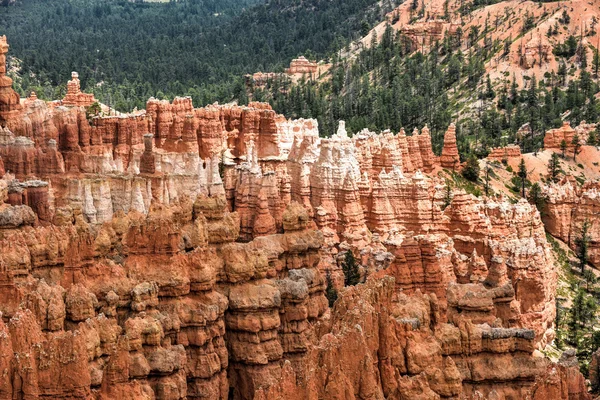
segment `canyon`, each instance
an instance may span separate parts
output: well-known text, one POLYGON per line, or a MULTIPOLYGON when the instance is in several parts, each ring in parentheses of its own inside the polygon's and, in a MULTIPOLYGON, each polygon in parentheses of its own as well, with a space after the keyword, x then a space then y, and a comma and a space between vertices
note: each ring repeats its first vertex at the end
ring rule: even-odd
MULTIPOLYGON (((591 399, 573 352, 565 352, 556 364, 540 353, 554 338, 557 271, 539 211, 525 200, 512 202, 504 196, 477 197, 458 188, 447 205, 443 172, 461 169, 454 125, 448 127, 441 156, 434 155, 428 126, 411 134, 363 131, 350 138, 342 120, 331 138, 320 137, 317 120, 288 120, 266 104, 193 106, 191 97, 148 101, 145 110, 127 114, 90 114, 93 96, 82 92, 74 72, 65 99, 46 103, 34 94, 20 100, 4 67, 9 43, 0 36, 0 379, 0 399, 410 399, 591 399), (344 288, 343 259, 348 250, 358 259, 361 284, 344 288), (331 308, 325 295, 329 280, 339 295, 331 308)), ((597 205, 597 184, 591 183, 578 190, 565 181, 549 188, 548 231, 566 241, 597 205), (583 210, 575 219, 569 211, 575 206, 583 210)), ((600 256, 596 235, 592 243, 595 264, 600 256)), ((517 154, 515 149, 498 150, 495 157, 517 154)))

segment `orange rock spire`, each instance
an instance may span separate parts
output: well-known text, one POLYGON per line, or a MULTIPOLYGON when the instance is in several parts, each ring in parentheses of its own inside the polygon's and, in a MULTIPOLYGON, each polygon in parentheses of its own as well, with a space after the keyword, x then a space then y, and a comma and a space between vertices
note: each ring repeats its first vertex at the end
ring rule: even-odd
POLYGON ((6 126, 8 120, 15 115, 15 112, 21 109, 20 101, 20 97, 12 88, 12 79, 6 75, 7 71, 6 62, 6 54, 8 53, 9 47, 6 36, 0 36, 0 126, 6 126))
POLYGON ((78 72, 72 72, 71 76, 71 80, 67 84, 67 93, 62 101, 62 105, 75 107, 82 106, 87 107, 96 102, 93 94, 82 93, 80 85, 79 76, 78 72))
POLYGON ((460 159, 456 143, 456 129, 454 124, 452 123, 449 127, 444 136, 444 143, 441 157, 440 158, 440 162, 442 167, 454 170, 458 169, 460 163, 460 159))

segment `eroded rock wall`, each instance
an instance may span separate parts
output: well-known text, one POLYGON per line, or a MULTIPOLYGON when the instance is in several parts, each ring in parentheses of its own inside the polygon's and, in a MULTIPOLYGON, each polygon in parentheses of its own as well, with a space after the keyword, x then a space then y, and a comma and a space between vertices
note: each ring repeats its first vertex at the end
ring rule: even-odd
MULTIPOLYGON (((350 138, 342 121, 334 136, 320 139, 316 120, 288 121, 265 104, 193 106, 191 98, 176 98, 172 102, 150 99, 144 111, 129 114, 89 117, 85 106, 90 98, 81 93, 74 76, 67 101, 47 103, 34 97, 18 100, 0 70, 0 306, 0 398, 262 399, 285 398, 522 398, 553 393, 559 398, 587 398, 580 375, 570 366, 551 364, 533 352, 553 339, 556 276, 539 213, 525 201, 513 204, 503 199, 481 199, 456 190, 449 205, 444 204, 444 185, 438 174, 444 168, 458 170, 460 163, 453 126, 446 133, 442 156, 434 156, 427 127, 408 135, 364 131, 350 138), (363 283, 343 290, 341 265, 347 251, 355 253, 363 283), (328 277, 339 290, 339 299, 330 310, 325 293, 328 277)), ((570 222, 555 222, 561 232, 571 232, 570 222)), ((565 207, 557 204, 553 215, 566 214, 565 207)), ((572 204, 582 203, 576 190, 572 197, 572 204)), ((0 39, 0 56, 8 47, 0 39)))
POLYGON ((146 215, 133 211, 116 213, 110 221, 98 226, 87 223, 81 212, 62 226, 36 227, 36 216, 28 206, 0 205, 1 288, 3 321, 0 325, 4 340, 1 346, 6 384, 1 389, 7 397, 98 398, 227 399, 232 386, 236 388, 235 398, 251 398, 255 390, 279 377, 281 361, 288 360, 298 368, 303 367, 315 321, 320 320, 327 309, 324 280, 317 268, 322 237, 319 231, 307 229, 308 217, 303 207, 291 207, 286 212, 286 233, 262 237, 250 243, 235 243, 240 231, 238 214, 227 212, 225 199, 200 197, 195 202, 183 201, 170 207, 154 204, 146 215))
POLYGON ((582 237, 584 224, 588 224, 587 236, 589 243, 589 262, 596 266, 600 266, 600 229, 597 218, 600 207, 600 182, 596 180, 586 182, 581 186, 573 177, 565 177, 561 182, 548 184, 544 188, 548 198, 544 217, 544 221, 549 233, 567 243, 573 250, 577 250, 576 240, 582 237))

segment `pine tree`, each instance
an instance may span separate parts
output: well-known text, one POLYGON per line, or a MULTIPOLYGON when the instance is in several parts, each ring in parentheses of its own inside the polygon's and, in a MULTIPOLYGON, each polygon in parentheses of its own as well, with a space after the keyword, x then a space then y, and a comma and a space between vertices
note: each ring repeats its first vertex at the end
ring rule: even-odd
POLYGON ((575 133, 572 140, 571 144, 573 145, 573 161, 576 161, 576 157, 579 152, 581 146, 580 141, 579 135, 576 133, 575 133))
POLYGON ((596 146, 598 145, 598 141, 599 139, 598 134, 600 130, 600 124, 598 124, 596 130, 591 131, 588 136, 586 143, 588 145, 592 146, 596 146))
POLYGON ((582 316, 584 313, 585 297, 585 293, 583 289, 579 289, 573 299, 573 302, 569 311, 567 324, 568 328, 568 341, 572 344, 577 344, 580 331, 582 327, 582 316))
POLYGON ((351 250, 346 252, 344 261, 342 263, 342 268, 344 275, 345 286, 354 286, 360 282, 360 276, 359 267, 357 262, 351 250))
POLYGON ((534 107, 536 107, 538 102, 537 87, 537 81, 535 75, 534 75, 531 80, 530 86, 527 95, 527 104, 529 108, 534 107))
POLYGON ((490 188, 490 178, 491 168, 488 166, 486 166, 485 170, 485 174, 484 191, 486 196, 489 196, 490 188))
POLYGON ((523 198, 525 198, 525 189, 527 178, 527 171, 524 159, 521 159, 521 161, 519 165, 519 169, 517 175, 520 179, 521 181, 521 193, 523 198))
POLYGON ((563 139, 560 144, 560 148, 562 153, 562 158, 564 159, 566 158, 566 154, 567 144, 565 140, 563 139))
POLYGON ((537 182, 532 185, 530 190, 528 194, 528 200, 531 204, 535 205, 538 211, 542 214, 546 204, 546 198, 544 194, 541 189, 540 185, 537 182))
POLYGON ((338 297, 338 295, 337 291, 333 286, 333 284, 331 276, 329 271, 327 271, 326 279, 327 283, 326 292, 326 296, 328 300, 329 305, 330 309, 334 304, 338 297))
POLYGON ((92 118, 99 115, 102 111, 100 104, 96 101, 88 107, 87 107, 85 111, 86 113, 86 117, 89 122, 92 118))
POLYGON ((580 68, 582 71, 586 70, 587 66, 587 51, 586 46, 582 45, 580 47, 579 56, 580 64, 580 68))
POLYGON ((589 260, 589 256, 588 251, 591 238, 589 234, 589 230, 590 226, 589 220, 586 219, 583 224, 579 236, 575 240, 576 251, 576 255, 578 259, 578 265, 580 269, 582 274, 589 260))
POLYGON ((491 80, 489 74, 488 75, 486 81, 486 87, 485 98, 490 100, 495 98, 496 95, 492 85, 491 80))
POLYGON ((548 173, 549 177, 553 182, 557 182, 558 180, 558 176, 561 170, 560 162, 559 157, 557 153, 553 152, 548 164, 548 173))
POLYGON ((560 17, 558 21, 561 23, 566 25, 569 24, 570 20, 570 17, 566 10, 563 10, 562 16, 560 17))
POLYGON ((596 49, 594 53, 593 62, 592 61, 594 72, 594 77, 597 78, 598 78, 599 74, 600 64, 600 49, 596 49))
POLYGON ((444 199, 443 206, 442 210, 446 209, 451 203, 452 199, 452 187, 449 179, 446 179, 446 184, 444 190, 444 199))
POLYGON ((596 311, 598 306, 595 300, 592 296, 588 296, 584 290, 580 288, 577 292, 573 300, 573 303, 569 311, 568 322, 568 337, 571 344, 580 348, 581 342, 581 338, 587 334, 590 322, 594 321, 596 311))
POLYGON ((565 86, 566 82, 567 70, 567 66, 563 59, 562 59, 557 72, 557 73, 560 78, 561 85, 565 86))
POLYGON ((515 104, 519 101, 519 97, 518 86, 516 81, 516 77, 513 73, 513 77, 510 90, 510 99, 513 104, 515 104))
POLYGON ((472 153, 468 159, 466 165, 462 171, 462 174, 464 178, 470 181, 475 182, 479 179, 479 174, 480 170, 479 163, 476 157, 472 153))
POLYGON ((589 291, 590 289, 590 285, 593 286, 597 283, 597 279, 595 273, 590 268, 586 268, 583 273, 583 277, 586 283, 586 291, 590 292, 589 291))

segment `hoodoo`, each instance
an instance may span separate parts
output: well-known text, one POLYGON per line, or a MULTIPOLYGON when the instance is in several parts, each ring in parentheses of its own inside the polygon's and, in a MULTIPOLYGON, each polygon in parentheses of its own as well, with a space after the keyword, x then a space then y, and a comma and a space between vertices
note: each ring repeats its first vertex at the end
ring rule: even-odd
POLYGON ((451 124, 446 132, 444 136, 444 140, 442 153, 440 158, 440 162, 442 167, 454 170, 458 169, 460 165, 460 159, 457 147, 456 140, 456 128, 454 124, 451 124))

